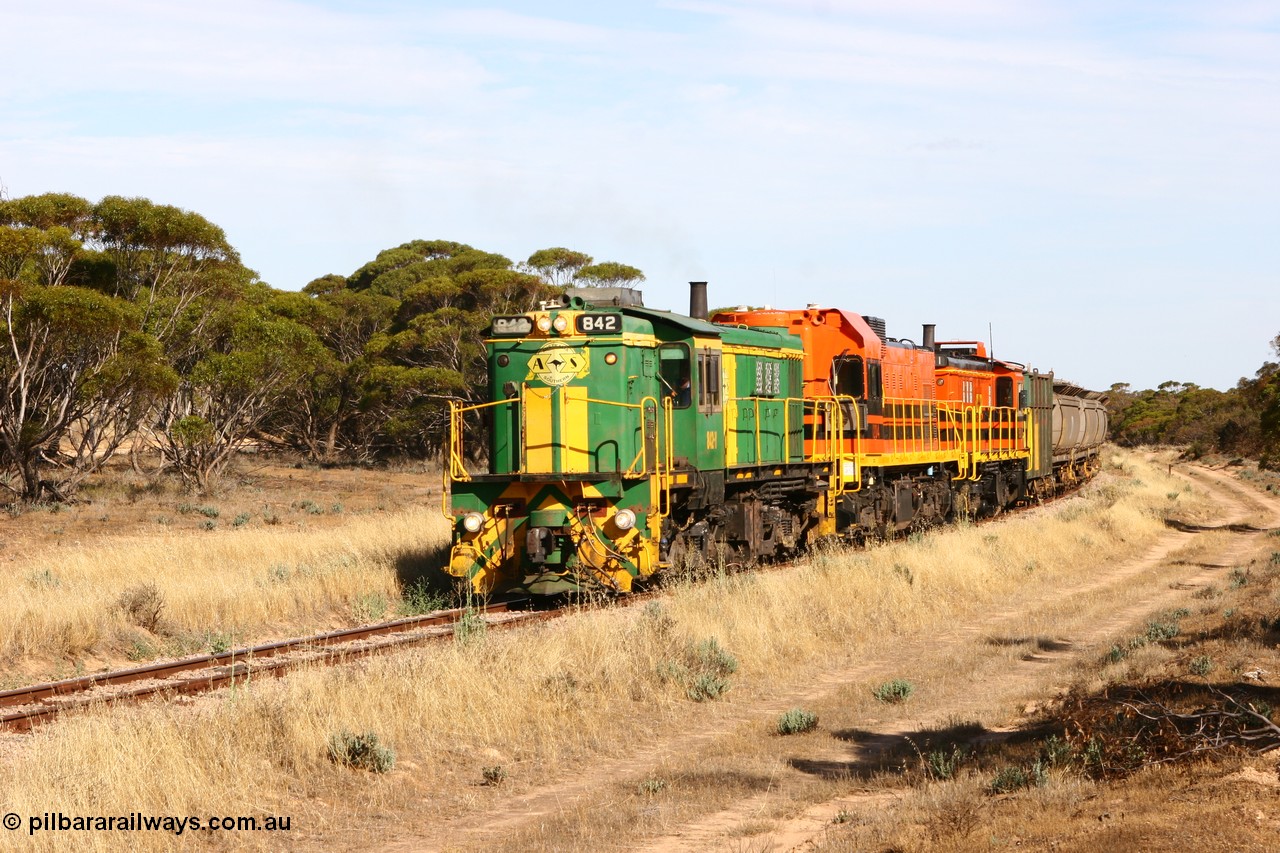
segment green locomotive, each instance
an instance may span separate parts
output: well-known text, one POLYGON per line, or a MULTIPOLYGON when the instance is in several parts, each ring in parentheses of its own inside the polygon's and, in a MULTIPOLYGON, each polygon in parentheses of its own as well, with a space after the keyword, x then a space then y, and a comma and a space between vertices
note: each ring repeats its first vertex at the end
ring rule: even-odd
POLYGON ((543 594, 602 588, 618 592, 693 553, 714 560, 715 543, 746 558, 769 557, 796 549, 807 530, 824 517, 818 505, 834 466, 806 455, 806 431, 840 421, 834 405, 824 418, 813 417, 822 403, 803 399, 801 341, 785 331, 716 325, 706 322, 705 283, 694 283, 691 316, 644 308, 637 304, 591 306, 576 296, 523 315, 494 318, 487 343, 490 385, 489 403, 452 407, 445 496, 456 529, 448 571, 480 593, 514 589, 543 594), (479 412, 488 423, 488 472, 470 474, 465 467, 466 431, 479 412))

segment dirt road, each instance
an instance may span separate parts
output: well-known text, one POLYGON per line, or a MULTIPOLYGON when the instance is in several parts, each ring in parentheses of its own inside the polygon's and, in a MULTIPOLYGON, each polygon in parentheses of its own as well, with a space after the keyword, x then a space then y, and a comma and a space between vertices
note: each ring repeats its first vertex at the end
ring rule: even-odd
POLYGON ((887 749, 949 727, 973 724, 983 738, 997 738, 1038 706, 1052 701, 1092 666, 1118 638, 1160 612, 1191 604, 1197 591, 1223 583, 1229 571, 1267 549, 1266 530, 1280 526, 1280 505, 1218 470, 1184 468, 1183 475, 1215 496, 1219 515, 1202 532, 1168 531, 1139 557, 1114 564, 1099 563, 1081 582, 1041 588, 1008 609, 996 610, 946 631, 897 644, 891 651, 829 670, 820 678, 742 703, 701 729, 685 728, 645 745, 623 760, 605 762, 576 777, 500 800, 502 805, 385 845, 385 851, 497 849, 589 849, 602 843, 610 849, 669 851, 804 850, 821 840, 836 820, 857 820, 895 796, 883 786, 869 783, 887 749), (632 823, 607 818, 624 790, 659 784, 699 766, 713 767, 727 779, 746 779, 738 793, 654 805, 645 820, 632 823), (867 685, 905 672, 914 683, 933 686, 929 699, 882 711, 853 696, 867 685), (778 713, 795 705, 820 711, 820 731, 791 740, 769 736, 778 713), (780 743, 761 752, 759 742, 780 743))

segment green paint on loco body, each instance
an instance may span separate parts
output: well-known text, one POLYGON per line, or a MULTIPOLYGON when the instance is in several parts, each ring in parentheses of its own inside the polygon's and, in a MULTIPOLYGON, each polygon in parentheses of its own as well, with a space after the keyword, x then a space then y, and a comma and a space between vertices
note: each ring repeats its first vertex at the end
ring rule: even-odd
MULTIPOLYGON (((671 455, 680 459, 681 467, 721 471, 725 465, 725 428, 747 435, 738 464, 766 464, 799 459, 802 454, 801 402, 785 407, 771 398, 800 398, 798 357, 802 351, 800 339, 782 330, 723 327, 671 313, 639 308, 603 310, 588 308, 591 314, 617 314, 622 320, 619 334, 489 340, 490 401, 507 401, 492 408, 490 448, 491 473, 500 474, 574 472, 565 459, 565 447, 575 439, 565 431, 566 388, 585 397, 587 410, 585 446, 588 472, 623 475, 644 468, 646 419, 660 427, 662 402, 671 399, 671 455), (526 448, 531 408, 522 399, 529 393, 549 395, 551 464, 530 466, 526 448), (725 377, 728 359, 737 362, 736 383, 708 396, 700 359, 718 353, 722 359, 717 377, 725 377), (584 369, 573 373, 541 374, 534 368, 557 357, 562 361, 581 359, 584 369), (687 364, 689 382, 687 407, 674 378, 678 360, 687 364), (753 349, 751 356, 723 353, 724 347, 753 349), (732 406, 732 398, 759 398, 749 405, 732 406), (648 401, 657 404, 652 412, 641 408, 648 401)), ((665 450, 665 436, 659 428, 649 450, 665 450)))
MULTIPOLYGON (((803 418, 800 379, 801 340, 784 330, 719 326, 677 314, 641 308, 576 307, 537 313, 553 321, 564 312, 568 322, 564 333, 487 340, 491 407, 484 410, 490 426, 490 473, 452 484, 451 507, 456 519, 452 571, 460 576, 499 575, 503 586, 515 587, 537 574, 544 590, 559 584, 545 575, 572 571, 580 555, 566 543, 583 529, 574 514, 586 505, 593 512, 592 535, 605 536, 618 509, 629 509, 637 518, 631 546, 640 538, 655 555, 660 528, 654 474, 669 462, 668 477, 688 485, 696 472, 724 472, 729 468, 803 461, 803 418), (603 324, 617 332, 577 335, 575 318, 582 313, 620 318, 603 324), (524 538, 533 529, 546 530, 551 537, 543 563, 531 563, 524 538), (485 528, 472 535, 462 527, 461 518, 472 511, 485 516, 485 528)), ((643 573, 630 552, 617 562, 635 578, 643 573)))

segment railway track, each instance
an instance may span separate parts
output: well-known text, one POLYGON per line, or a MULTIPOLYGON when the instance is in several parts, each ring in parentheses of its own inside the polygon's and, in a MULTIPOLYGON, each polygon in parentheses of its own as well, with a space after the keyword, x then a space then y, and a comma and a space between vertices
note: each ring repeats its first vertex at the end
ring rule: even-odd
MULTIPOLYGON (((386 652, 405 646, 452 639, 468 608, 455 609, 227 651, 0 691, 0 730, 27 732, 67 711, 80 710, 103 704, 135 702, 155 698, 197 694, 249 681, 253 677, 279 677, 304 665, 339 663, 386 652)), ((546 610, 519 610, 530 600, 518 599, 472 608, 489 627, 508 628, 551 619, 573 612, 573 608, 563 607, 546 610)), ((978 520, 982 524, 1067 497, 1078 491, 1074 489, 1046 500, 978 520)), ((613 600, 623 606, 642 602, 662 592, 660 586, 613 600)), ((804 563, 803 554, 799 559, 755 566, 755 570, 778 571, 804 563)))
POLYGON ((450 639, 468 612, 476 613, 490 628, 506 628, 554 618, 570 611, 564 610, 526 611, 515 609, 529 602, 522 600, 490 604, 470 610, 460 608, 222 652, 0 691, 0 728, 26 732, 62 713, 105 703, 132 702, 164 696, 191 695, 241 683, 256 677, 278 677, 303 665, 335 663, 377 654, 408 645, 450 639))

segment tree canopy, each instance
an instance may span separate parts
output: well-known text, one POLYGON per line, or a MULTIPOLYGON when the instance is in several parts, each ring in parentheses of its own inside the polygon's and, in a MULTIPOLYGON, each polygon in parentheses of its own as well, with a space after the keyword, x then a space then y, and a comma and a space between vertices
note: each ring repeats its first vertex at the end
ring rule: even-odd
MULTIPOLYGON (((1265 466, 1280 468, 1280 363, 1267 361, 1249 378, 1242 378, 1234 388, 1224 391, 1202 388, 1193 383, 1166 381, 1154 389, 1135 391, 1125 383, 1115 383, 1108 393, 1112 440, 1122 445, 1165 444, 1186 445, 1191 454, 1198 456, 1211 451, 1256 458, 1265 466)), ((1280 359, 1280 334, 1270 342, 1273 352, 1280 359)))
POLYGON ((591 255, 563 248, 539 250, 523 263, 455 241, 416 240, 383 250, 349 275, 324 274, 296 292, 272 289, 243 264, 221 228, 196 213, 142 198, 109 196, 96 203, 64 192, 0 200, 0 492, 25 501, 69 499, 85 477, 128 449, 141 471, 138 448, 150 448, 150 470, 157 475, 170 471, 200 491, 211 487, 237 450, 251 444, 292 448, 315 460, 366 462, 389 456, 426 456, 440 451, 450 400, 480 401, 486 392, 485 336, 492 315, 525 311, 560 292, 563 285, 642 280, 640 270, 620 264, 592 264, 591 255))

